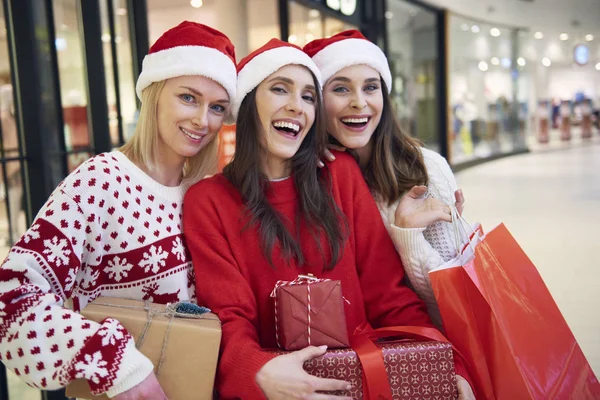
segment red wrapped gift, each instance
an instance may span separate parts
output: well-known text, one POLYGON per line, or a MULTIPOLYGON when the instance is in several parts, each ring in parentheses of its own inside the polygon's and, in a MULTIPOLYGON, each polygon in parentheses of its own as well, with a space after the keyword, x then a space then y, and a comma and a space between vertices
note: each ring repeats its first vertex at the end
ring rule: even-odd
POLYGON ((345 380, 351 382, 354 387, 348 392, 340 392, 336 394, 350 396, 354 399, 374 400, 385 399, 403 400, 418 399, 454 400, 458 396, 453 359, 453 347, 444 336, 434 328, 408 326, 380 328, 374 331, 367 323, 356 329, 351 341, 352 349, 336 350, 329 350, 322 356, 305 362, 304 369, 310 374, 321 377, 345 380), (417 341, 394 341, 380 342, 376 341, 390 337, 410 338, 417 341))
MULTIPOLYGON (((413 342, 397 341, 377 344, 382 353, 392 398, 396 400, 429 399, 444 400, 457 398, 457 392, 451 344, 440 342, 413 342)), ((304 368, 308 373, 319 377, 345 380, 352 383, 352 390, 335 394, 349 396, 355 399, 361 400, 367 398, 363 394, 363 381, 361 365, 356 352, 351 349, 337 349, 328 351, 322 356, 305 362, 304 368)))
POLYGON ((345 317, 344 306, 340 280, 319 279, 310 274, 308 275, 300 275, 295 281, 278 281, 271 295, 274 299, 275 305, 275 319, 277 344, 281 348, 287 350, 299 350, 311 345, 317 346, 326 345, 330 348, 344 348, 349 346, 345 317))

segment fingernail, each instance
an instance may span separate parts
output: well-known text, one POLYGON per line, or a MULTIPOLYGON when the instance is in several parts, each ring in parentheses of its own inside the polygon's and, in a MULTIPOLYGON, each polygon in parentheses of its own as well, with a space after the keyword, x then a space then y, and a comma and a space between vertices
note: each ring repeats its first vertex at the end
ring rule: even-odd
POLYGON ((327 345, 323 345, 318 347, 320 348, 318 349, 323 350, 327 350, 327 345))
POLYGON ((323 166, 324 168, 324 163, 322 161, 318 161, 318 166, 322 168, 323 166))
POLYGON ((350 384, 349 383, 346 387, 346 390, 351 390, 352 389, 352 385, 350 384))
POLYGON ((334 161, 336 159, 334 155, 333 154, 329 154, 328 157, 328 158, 330 161, 334 161))

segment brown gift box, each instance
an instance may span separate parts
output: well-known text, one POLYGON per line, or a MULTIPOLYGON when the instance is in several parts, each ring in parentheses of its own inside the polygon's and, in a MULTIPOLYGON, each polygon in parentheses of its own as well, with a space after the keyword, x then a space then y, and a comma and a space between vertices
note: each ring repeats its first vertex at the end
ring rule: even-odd
MULTIPOLYGON (((445 400, 456 399, 458 394, 455 378, 452 347, 450 343, 430 341, 426 342, 397 341, 395 342, 375 343, 381 348, 392 394, 394 400, 445 400)), ((352 384, 352 390, 345 392, 340 392, 336 394, 349 396, 357 400, 363 400, 363 378, 361 366, 356 353, 351 349, 328 350, 324 355, 304 363, 304 369, 309 373, 318 377, 339 379, 347 381, 352 384)))
MULTIPOLYGON (((211 313, 190 317, 182 317, 178 314, 172 318, 167 312, 167 306, 158 304, 147 304, 149 311, 145 308, 146 304, 142 301, 100 297, 80 312, 85 317, 98 323, 109 317, 117 319, 135 339, 140 351, 153 362, 156 374, 165 342, 162 366, 158 372, 158 379, 166 395, 169 400, 212 399, 214 381, 218 359, 221 336, 221 326, 217 316, 211 313), (150 324, 140 348, 138 340, 149 320, 150 324), (165 339, 169 325, 168 337, 165 339)), ((67 386, 67 396, 85 399, 108 399, 107 395, 97 396, 92 395, 87 381, 79 378, 67 386)))
POLYGON ((311 345, 317 346, 326 345, 330 348, 341 348, 348 347, 349 343, 345 320, 343 299, 340 281, 315 279, 312 275, 300 275, 297 280, 290 282, 282 282, 274 290, 272 295, 275 299, 275 313, 278 347, 287 350, 299 350, 311 345), (310 309, 310 322, 308 315, 310 309))

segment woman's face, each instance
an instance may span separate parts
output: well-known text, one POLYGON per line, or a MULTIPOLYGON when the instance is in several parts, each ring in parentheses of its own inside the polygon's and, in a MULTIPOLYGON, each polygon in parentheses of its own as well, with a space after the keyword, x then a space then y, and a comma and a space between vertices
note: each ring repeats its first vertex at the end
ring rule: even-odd
POLYGON ((336 138, 344 147, 352 149, 360 149, 368 144, 381 119, 383 107, 383 95, 380 74, 374 69, 365 65, 356 65, 342 69, 327 81, 323 91, 323 97, 327 121, 327 132, 336 138))
POLYGON ((175 163, 184 163, 186 158, 195 156, 198 152, 214 139, 221 127, 229 108, 230 100, 227 92, 219 83, 202 76, 182 76, 167 80, 163 89, 159 95, 157 113, 160 153, 164 161, 175 163))
POLYGON ((312 75, 306 67, 297 65, 286 65, 268 77, 256 89, 256 106, 263 133, 263 145, 267 153, 266 168, 284 169, 288 168, 292 157, 296 154, 308 132, 315 120, 317 95, 312 75))

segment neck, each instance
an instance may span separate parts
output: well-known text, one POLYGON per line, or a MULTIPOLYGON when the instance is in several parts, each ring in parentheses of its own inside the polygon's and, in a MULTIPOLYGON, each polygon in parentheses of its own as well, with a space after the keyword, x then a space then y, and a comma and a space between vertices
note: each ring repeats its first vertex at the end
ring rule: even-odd
POLYGON ((354 150, 358 156, 359 158, 359 162, 360 168, 364 170, 368 164, 370 160, 372 154, 373 144, 371 139, 364 147, 358 148, 354 150))
POLYGON ((277 159, 272 158, 267 156, 265 161, 263 164, 262 172, 264 173, 269 180, 274 180, 288 177, 291 173, 291 161, 289 160, 284 161, 277 159))
POLYGON ((156 157, 154 168, 150 169, 143 165, 138 164, 139 169, 140 168, 153 179, 164 186, 171 187, 175 187, 180 185, 182 180, 183 168, 185 164, 185 158, 170 159, 161 154, 156 157))

